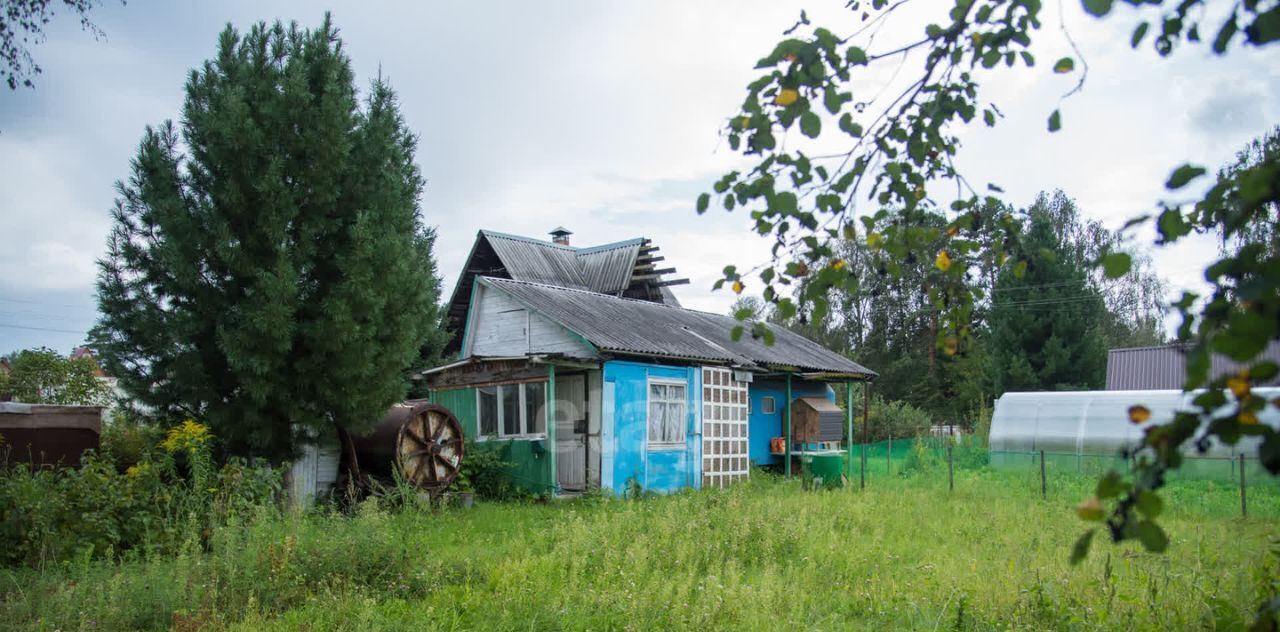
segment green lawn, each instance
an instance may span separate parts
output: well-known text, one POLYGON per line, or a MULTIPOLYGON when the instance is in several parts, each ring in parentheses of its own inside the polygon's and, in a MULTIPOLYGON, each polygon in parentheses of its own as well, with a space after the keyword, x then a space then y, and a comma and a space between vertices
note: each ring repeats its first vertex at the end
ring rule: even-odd
POLYGON ((1280 496, 1273 481, 1260 481, 1250 491, 1250 518, 1240 519, 1238 489, 1226 483, 1181 482, 1168 491, 1165 524, 1173 542, 1167 555, 1156 555, 1098 540, 1088 561, 1075 568, 1066 563, 1070 546, 1085 527, 1070 510, 1092 484, 1084 477, 1055 476, 1048 500, 1040 500, 1038 474, 983 471, 957 473, 956 491, 948 494, 945 476, 873 477, 866 491, 813 492, 764 476, 732 489, 634 501, 590 499, 549 504, 479 504, 472 510, 390 512, 369 504, 357 518, 320 515, 257 518, 248 526, 213 533, 208 553, 193 544, 185 555, 116 563, 87 562, 31 571, 6 571, 0 581, 0 625, 46 629, 217 628, 245 629, 759 629, 785 626, 801 629, 919 628, 924 629, 1140 629, 1237 628, 1248 623, 1257 604, 1280 586, 1276 546, 1280 546, 1280 496))

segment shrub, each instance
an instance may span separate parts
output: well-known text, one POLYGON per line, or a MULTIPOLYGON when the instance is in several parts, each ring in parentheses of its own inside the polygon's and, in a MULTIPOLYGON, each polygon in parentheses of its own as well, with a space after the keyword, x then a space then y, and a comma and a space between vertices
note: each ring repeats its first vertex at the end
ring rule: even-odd
POLYGON ((211 459, 211 438, 199 423, 189 422, 172 430, 162 443, 166 450, 144 450, 142 460, 121 470, 117 462, 104 453, 87 453, 80 468, 55 469, 18 464, 0 472, 0 563, 37 565, 80 557, 115 557, 133 549, 173 552, 188 542, 204 543, 214 528, 273 506, 281 491, 281 472, 236 458, 216 469, 211 459))
POLYGON ((506 460, 510 450, 511 442, 499 443, 491 442, 479 443, 468 440, 464 448, 464 456, 457 481, 453 484, 456 491, 471 491, 481 498, 496 500, 510 499, 523 496, 522 490, 514 485, 512 479, 512 470, 514 463, 506 460))
POLYGON ((934 422, 927 412, 906 402, 881 399, 873 396, 869 412, 869 424, 868 431, 871 443, 891 439, 906 439, 919 436, 927 432, 934 422))

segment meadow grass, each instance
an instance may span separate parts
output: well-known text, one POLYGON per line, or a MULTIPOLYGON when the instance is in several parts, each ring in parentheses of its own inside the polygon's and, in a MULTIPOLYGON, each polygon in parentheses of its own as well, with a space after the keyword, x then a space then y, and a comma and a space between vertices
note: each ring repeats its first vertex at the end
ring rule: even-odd
POLYGON ((354 518, 320 513, 280 516, 270 512, 213 533, 207 551, 193 542, 178 556, 137 556, 120 563, 81 561, 35 570, 6 571, 0 579, 0 625, 41 629, 596 629, 758 629, 784 626, 811 629, 1232 629, 1248 625, 1258 604, 1280 587, 1276 552, 1280 497, 1273 480, 1250 489, 1250 518, 1240 518, 1237 487, 1204 481, 1175 483, 1168 491, 1164 524, 1173 542, 1164 556, 1098 539, 1088 560, 1076 567, 1067 563, 1071 544, 1085 528, 1071 510, 1096 480, 1082 476, 1053 476, 1047 499, 1040 499, 1038 472, 957 471, 956 490, 948 493, 945 473, 871 477, 866 490, 803 491, 799 483, 761 475, 728 490, 711 490, 635 501, 592 498, 543 504, 479 504, 472 511, 386 510, 367 502, 354 518))

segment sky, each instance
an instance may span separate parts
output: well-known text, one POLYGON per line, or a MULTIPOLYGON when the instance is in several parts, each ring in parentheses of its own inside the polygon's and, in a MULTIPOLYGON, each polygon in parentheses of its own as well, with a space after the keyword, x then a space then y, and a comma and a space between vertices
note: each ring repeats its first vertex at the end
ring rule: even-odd
MULTIPOLYGON (((559 224, 572 230, 574 245, 591 245, 638 236, 651 237, 689 285, 674 288, 685 307, 724 312, 735 296, 710 289, 727 263, 743 268, 766 261, 770 244, 749 231, 746 213, 716 211, 696 216, 693 201, 721 174, 748 164, 730 150, 719 132, 740 105, 755 64, 796 20, 801 10, 838 33, 850 31, 858 19, 838 2, 720 1, 716 2, 333 2, 329 6, 362 88, 380 73, 398 93, 404 118, 419 137, 417 159, 428 182, 421 201, 426 222, 438 229, 437 258, 448 295, 479 228, 540 237, 559 224)), ((43 68, 34 88, 0 92, 0 353, 37 345, 70 352, 95 320, 95 263, 104 251, 117 180, 124 178, 145 128, 179 116, 187 73, 214 54, 218 33, 229 24, 243 30, 258 21, 295 20, 305 27, 319 24, 324 10, 309 2, 230 1, 207 3, 130 0, 127 5, 105 2, 90 15, 106 36, 95 40, 71 15, 58 15, 33 55, 43 68)), ((1114 228, 1163 199, 1167 173, 1190 159, 1214 168, 1280 121, 1280 79, 1273 56, 1245 49, 1217 58, 1204 47, 1186 48, 1163 60, 1148 47, 1131 51, 1127 36, 1140 17, 1128 6, 1102 22, 1085 15, 1074 1, 1047 3, 1036 69, 982 76, 982 98, 994 101, 1006 116, 995 129, 965 128, 958 166, 973 183, 999 182, 1011 203, 1026 206, 1038 192, 1060 188, 1076 200, 1083 213, 1114 228), (1054 76, 1051 61, 1071 51, 1063 27, 1082 51, 1089 72, 1083 91, 1063 100, 1079 75, 1054 76), (1063 132, 1048 134, 1044 121, 1056 107, 1062 110, 1063 132)), ((1152 252, 1157 269, 1175 290, 1201 287, 1200 272, 1215 252, 1210 239, 1152 252)), ((940 0, 919 0, 870 50, 922 31, 928 16, 948 6, 940 0)), ((859 94, 880 90, 919 67, 909 60, 899 75, 872 76, 854 85, 859 94)))

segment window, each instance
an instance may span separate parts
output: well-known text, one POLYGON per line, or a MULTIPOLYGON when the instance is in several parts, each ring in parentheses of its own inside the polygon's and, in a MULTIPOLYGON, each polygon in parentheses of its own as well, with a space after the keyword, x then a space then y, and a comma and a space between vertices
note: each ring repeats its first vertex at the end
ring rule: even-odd
POLYGON ((483 387, 477 388, 477 412, 481 437, 527 437, 540 435, 546 432, 545 417, 545 384, 541 382, 483 387))
POLYGON ((762 414, 774 414, 776 411, 776 402, 774 396, 764 396, 762 400, 761 410, 762 414))
POLYGON ((685 382, 649 381, 648 421, 648 442, 650 446, 665 447, 683 446, 685 442, 687 415, 687 388, 685 382))

